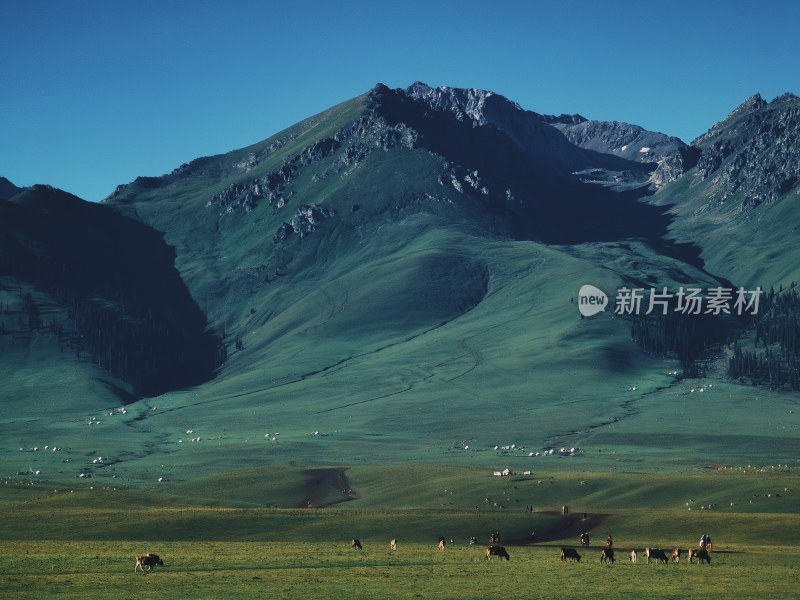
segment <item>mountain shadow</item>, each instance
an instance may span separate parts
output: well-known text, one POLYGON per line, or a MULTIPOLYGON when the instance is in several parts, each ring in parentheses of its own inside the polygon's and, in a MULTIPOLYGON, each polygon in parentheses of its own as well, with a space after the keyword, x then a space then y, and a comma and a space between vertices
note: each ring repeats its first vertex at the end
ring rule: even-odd
MULTIPOLYGON (((53 298, 68 311, 71 323, 77 334, 69 337, 77 357, 87 353, 93 362, 131 385, 138 395, 151 396, 201 383, 210 379, 224 358, 224 348, 219 337, 208 331, 206 317, 194 301, 175 267, 175 250, 166 244, 161 234, 138 221, 122 216, 107 206, 87 202, 49 186, 35 186, 6 201, 0 201, 0 275, 9 275, 30 283, 53 298)), ((62 336, 64 326, 34 321, 33 329, 46 327, 62 336)), ((122 401, 135 400, 127 395, 122 401)))

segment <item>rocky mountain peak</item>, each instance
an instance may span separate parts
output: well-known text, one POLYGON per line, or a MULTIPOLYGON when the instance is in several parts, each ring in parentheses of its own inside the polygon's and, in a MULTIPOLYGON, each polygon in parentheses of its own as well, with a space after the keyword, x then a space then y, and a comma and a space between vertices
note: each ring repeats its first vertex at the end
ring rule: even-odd
POLYGON ((800 97, 790 92, 787 92, 775 98, 770 104, 770 106, 787 102, 795 102, 800 100, 800 97))
POLYGON ((509 107, 522 111, 520 106, 504 97, 497 95, 492 92, 474 88, 453 88, 446 86, 441 86, 433 88, 422 82, 416 82, 403 90, 406 95, 417 100, 423 101, 433 109, 452 113, 461 121, 471 120, 475 125, 483 125, 490 121, 486 114, 487 101, 492 98, 509 107))
POLYGON ((744 213, 763 203, 770 204, 797 187, 800 180, 800 98, 788 92, 768 103, 758 93, 752 96, 733 111, 730 115, 692 143, 701 153, 693 179, 693 185, 709 181, 707 193, 713 203, 721 205, 736 197, 740 201, 739 210, 744 213))
MULTIPOLYGON (((591 121, 579 114, 543 115, 523 108, 518 104, 494 92, 473 88, 433 87, 418 81, 405 88, 390 90, 384 86, 376 86, 370 94, 370 102, 380 111, 393 113, 392 119, 427 129, 426 120, 450 118, 474 128, 484 126, 497 131, 511 140, 528 156, 532 164, 575 176, 583 180, 618 188, 651 184, 661 185, 678 177, 693 165, 682 152, 686 145, 676 138, 646 131, 639 127, 623 124, 591 121), (411 115, 416 113, 426 116, 415 121, 411 115)), ((441 130, 441 124, 433 126, 441 130)))
POLYGON ((768 104, 759 93, 755 93, 744 102, 732 111, 728 117, 729 118, 742 115, 759 110, 767 106, 768 104))

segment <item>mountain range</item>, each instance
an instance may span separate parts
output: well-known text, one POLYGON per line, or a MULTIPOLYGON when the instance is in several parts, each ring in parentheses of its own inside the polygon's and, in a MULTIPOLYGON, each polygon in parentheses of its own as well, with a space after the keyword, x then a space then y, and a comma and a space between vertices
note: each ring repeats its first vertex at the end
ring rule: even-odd
MULTIPOLYGON (((97 205, 43 184, 21 189, 0 178, 0 362, 14 375, 0 388, 0 411, 18 416, 44 396, 72 411, 93 411, 121 402, 138 416, 126 429, 148 433, 152 448, 163 449, 184 424, 242 441, 280 426, 289 440, 281 459, 319 460, 320 447, 308 447, 308 431, 337 438, 329 460, 346 463, 389 452, 399 460, 443 460, 471 445, 523 439, 528 448, 618 444, 633 431, 654 429, 642 400, 682 390, 696 360, 734 397, 743 389, 725 371, 733 339, 748 337, 752 322, 727 324, 723 332, 694 331, 697 354, 682 356, 678 341, 651 353, 613 309, 582 320, 575 297, 583 283, 609 292, 626 287, 678 289, 683 286, 787 290, 800 278, 796 204, 800 198, 800 98, 789 93, 768 102, 756 94, 691 143, 626 123, 590 120, 580 115, 541 115, 489 91, 430 86, 417 82, 404 89, 375 88, 244 149, 191 161, 160 177, 144 176, 121 186, 97 205), (56 392, 79 381, 80 397, 65 399, 56 392), (169 408, 161 421, 147 409, 169 408)), ((659 433, 681 436, 713 421, 709 414, 677 431, 658 425, 659 433)), ((709 433, 709 443, 734 434, 749 435, 745 423, 709 433)), ((35 421, 27 437, 45 434, 52 426, 35 421)), ((781 369, 795 369, 790 355, 781 369)), ((139 467, 131 455, 129 476, 139 467)))

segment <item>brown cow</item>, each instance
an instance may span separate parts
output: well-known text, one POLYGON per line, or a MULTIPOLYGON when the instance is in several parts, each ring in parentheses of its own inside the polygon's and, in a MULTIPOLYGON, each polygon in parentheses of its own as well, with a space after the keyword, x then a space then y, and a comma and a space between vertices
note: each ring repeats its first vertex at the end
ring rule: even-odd
POLYGON ((136 561, 134 571, 141 570, 142 572, 149 571, 156 566, 164 566, 163 560, 157 555, 149 552, 147 555, 135 557, 136 561))
POLYGON ((486 558, 489 559, 493 556, 498 556, 499 560, 506 558, 506 560, 510 560, 510 556, 504 546, 489 546, 486 551, 486 558))

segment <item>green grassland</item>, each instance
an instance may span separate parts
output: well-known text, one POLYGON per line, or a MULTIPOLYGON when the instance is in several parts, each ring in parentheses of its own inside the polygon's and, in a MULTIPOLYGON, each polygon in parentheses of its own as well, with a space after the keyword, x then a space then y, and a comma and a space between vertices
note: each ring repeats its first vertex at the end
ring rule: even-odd
MULTIPOLYGON (((606 474, 594 472, 496 478, 468 469, 449 469, 434 473, 423 467, 396 468, 366 467, 347 471, 361 498, 327 508, 279 509, 256 506, 210 506, 211 502, 249 494, 232 473, 217 482, 205 481, 206 506, 183 490, 174 496, 162 491, 96 489, 50 491, 11 483, 0 488, 2 523, 0 545, 0 591, 14 598, 80 597, 86 598, 190 596, 212 598, 277 596, 333 598, 352 591, 367 597, 413 598, 435 595, 449 598, 524 597, 604 598, 635 597, 647 590, 667 598, 685 597, 702 588, 704 596, 753 598, 776 594, 795 596, 800 558, 794 539, 798 519, 794 485, 800 482, 792 469, 699 470, 657 474, 606 474), (641 554, 644 547, 692 547, 700 533, 711 533, 715 543, 711 565, 686 564, 646 564, 641 554), (559 546, 577 547, 577 534, 586 527, 594 537, 592 548, 578 548, 584 559, 578 564, 559 561, 559 546), (512 558, 501 563, 485 559, 483 541, 497 529, 512 558), (499 509, 481 499, 478 513, 469 505, 481 495, 536 502, 534 514, 515 504, 513 509, 499 509), (134 554, 158 552, 166 565, 147 574, 133 573, 134 554), (618 564, 600 565, 599 548, 608 532, 614 535, 618 564), (439 534, 455 541, 442 552, 434 547, 439 534), (572 515, 561 516, 556 506, 568 497, 572 515), (640 562, 632 566, 626 558, 630 548, 638 549, 640 562), (353 536, 362 540, 363 551, 349 549, 353 536), (398 539, 398 551, 388 549, 390 538, 398 539), (732 498, 743 499, 733 507, 721 501, 732 498), (467 545, 471 534, 479 538, 477 547, 467 545), (717 504, 701 511, 699 503, 717 504), (758 495, 757 504, 746 501, 758 495)), ((240 480, 251 482, 249 496, 299 477, 298 468, 239 473, 240 480)))
POLYGON ((14 598, 130 598, 199 597, 212 599, 237 597, 330 598, 353 592, 364 598, 491 598, 603 598, 640 597, 644 590, 651 590, 661 598, 684 598, 697 592, 711 598, 756 598, 775 595, 795 597, 798 582, 797 565, 800 558, 794 549, 750 549, 746 551, 714 552, 712 565, 660 565, 620 561, 612 566, 601 565, 595 556, 600 550, 586 550, 586 559, 579 564, 559 562, 557 547, 510 549, 511 561, 486 561, 480 548, 458 546, 439 553, 432 544, 405 544, 400 540, 397 551, 391 554, 386 540, 366 545, 361 552, 350 550, 345 543, 253 543, 249 542, 167 543, 158 546, 166 566, 148 574, 133 573, 133 555, 152 546, 140 543, 69 543, 65 544, 27 543, 0 546, 3 588, 14 598))

